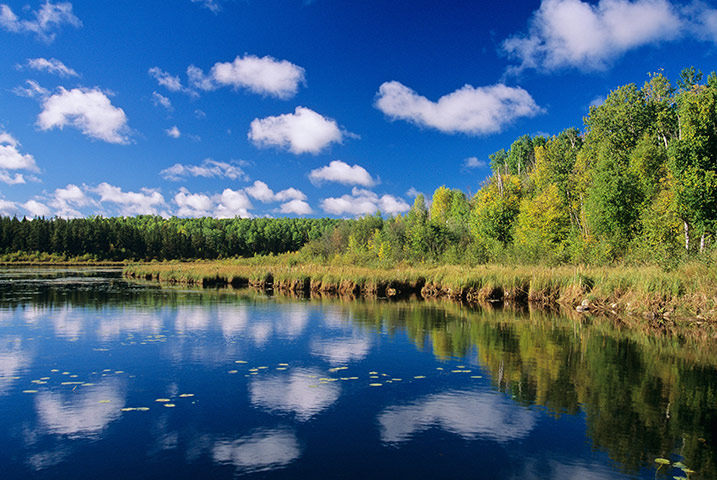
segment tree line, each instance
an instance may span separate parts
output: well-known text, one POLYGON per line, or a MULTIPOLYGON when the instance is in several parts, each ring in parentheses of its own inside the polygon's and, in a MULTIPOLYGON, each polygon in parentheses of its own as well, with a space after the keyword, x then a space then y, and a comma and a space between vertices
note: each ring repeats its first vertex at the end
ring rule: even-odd
POLYGON ((0 253, 29 252, 49 253, 69 257, 89 255, 99 260, 126 260, 209 259, 274 254, 298 250, 310 240, 320 238, 325 231, 332 229, 340 221, 333 219, 278 218, 236 219, 195 218, 190 219, 172 218, 167 219, 157 216, 117 217, 107 218, 98 216, 88 218, 68 219, 57 218, 51 219, 38 218, 30 220, 5 217, 0 218, 0 253))
POLYGON ((582 131, 571 127, 552 137, 522 135, 508 148, 490 155, 492 174, 472 198, 460 190, 438 187, 429 202, 420 194, 408 214, 385 220, 378 215, 341 225, 305 247, 308 255, 329 258, 339 255, 366 261, 439 261, 457 263, 516 261, 534 263, 608 263, 617 260, 672 263, 710 249, 713 244, 717 222, 717 74, 711 73, 704 83, 702 73, 693 67, 683 70, 674 87, 662 73, 653 73, 641 88, 632 83, 613 90, 602 104, 591 107, 582 131))

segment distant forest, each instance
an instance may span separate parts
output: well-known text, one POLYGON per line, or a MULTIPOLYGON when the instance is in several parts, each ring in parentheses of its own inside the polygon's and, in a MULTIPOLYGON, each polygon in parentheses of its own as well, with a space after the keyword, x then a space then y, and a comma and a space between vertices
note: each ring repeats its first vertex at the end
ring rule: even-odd
POLYGON ((439 187, 428 201, 420 194, 407 214, 385 219, 379 214, 355 220, 310 219, 164 219, 157 217, 30 220, 0 218, 0 253, 43 252, 71 255, 91 254, 99 259, 142 259, 215 258, 298 251, 308 259, 377 265, 413 262, 478 263, 489 262, 558 263, 608 263, 620 261, 672 264, 699 254, 714 256, 717 221, 717 75, 713 71, 706 79, 693 66, 682 71, 674 86, 662 73, 653 73, 641 88, 632 83, 613 90, 602 104, 591 107, 582 131, 572 127, 550 138, 521 136, 507 149, 490 155, 492 174, 471 199, 461 190, 439 187))

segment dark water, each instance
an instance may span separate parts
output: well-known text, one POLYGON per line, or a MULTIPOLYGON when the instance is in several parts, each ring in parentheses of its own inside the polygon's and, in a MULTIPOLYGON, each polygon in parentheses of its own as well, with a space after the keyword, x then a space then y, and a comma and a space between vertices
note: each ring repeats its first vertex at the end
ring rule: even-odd
POLYGON ((594 479, 687 477, 680 465, 695 471, 690 479, 717 479, 717 360, 713 344, 617 328, 604 322, 588 322, 535 312, 473 310, 450 303, 318 300, 301 300, 246 291, 169 289, 123 281, 117 272, 79 269, 0 270, 0 478, 59 478, 231 478, 236 476, 298 478, 585 478, 594 479), (658 468, 655 458, 666 458, 674 464, 658 468))

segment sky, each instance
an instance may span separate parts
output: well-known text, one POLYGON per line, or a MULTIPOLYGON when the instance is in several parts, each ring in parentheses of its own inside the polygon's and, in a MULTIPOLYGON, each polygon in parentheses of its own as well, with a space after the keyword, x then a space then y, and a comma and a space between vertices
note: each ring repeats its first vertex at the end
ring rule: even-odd
POLYGON ((355 217, 380 211, 386 216, 406 213, 418 193, 429 195, 441 185, 475 194, 490 174, 489 156, 523 134, 552 136, 569 127, 583 128, 583 117, 613 89, 630 82, 641 86, 652 72, 661 71, 674 82, 683 68, 693 65, 707 73, 717 68, 717 2, 702 1, 648 0, 436 1, 408 0, 174 0, 170 2, 124 1, 0 1, 0 214, 33 217, 131 216, 141 214, 187 217, 355 217))

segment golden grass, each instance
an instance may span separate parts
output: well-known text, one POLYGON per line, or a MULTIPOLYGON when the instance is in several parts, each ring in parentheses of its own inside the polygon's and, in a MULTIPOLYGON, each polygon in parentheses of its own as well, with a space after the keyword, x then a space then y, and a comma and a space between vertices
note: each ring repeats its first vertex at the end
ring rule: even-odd
POLYGON ((390 296, 415 293, 427 298, 443 297, 470 302, 501 301, 522 303, 527 302, 548 307, 560 305, 572 308, 583 305, 592 312, 641 314, 654 318, 677 317, 717 321, 717 268, 701 264, 689 264, 668 273, 658 267, 602 267, 568 266, 551 267, 488 265, 472 267, 457 265, 431 266, 399 266, 383 269, 341 264, 300 263, 294 255, 212 261, 146 263, 129 265, 124 270, 127 277, 160 280, 166 282, 212 286, 221 285, 270 287, 291 291, 313 291, 353 295, 390 296))

